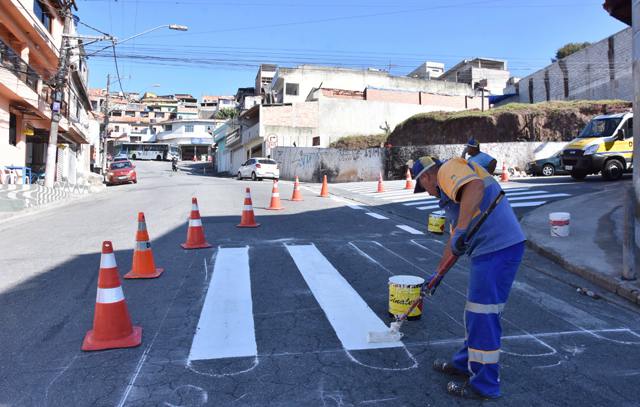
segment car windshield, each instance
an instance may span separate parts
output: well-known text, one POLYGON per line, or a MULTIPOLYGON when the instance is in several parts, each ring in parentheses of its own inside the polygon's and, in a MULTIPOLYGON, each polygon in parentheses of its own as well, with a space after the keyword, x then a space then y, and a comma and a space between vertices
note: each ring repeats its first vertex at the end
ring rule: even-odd
POLYGON ((128 168, 132 167, 131 166, 131 163, 127 161, 125 162, 116 162, 111 164, 110 168, 113 170, 128 168))
POLYGON ((609 118, 607 119, 595 119, 590 121, 580 134, 578 138, 608 137, 610 137, 618 126, 622 118, 609 118))
POLYGON ((274 160, 268 159, 261 159, 257 161, 262 164, 269 164, 273 165, 277 164, 274 160))

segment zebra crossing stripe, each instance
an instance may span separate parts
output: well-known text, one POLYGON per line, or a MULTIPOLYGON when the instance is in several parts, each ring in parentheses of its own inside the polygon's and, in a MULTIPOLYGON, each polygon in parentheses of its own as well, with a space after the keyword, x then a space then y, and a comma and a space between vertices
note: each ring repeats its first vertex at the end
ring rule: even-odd
POLYGON ((367 212, 366 215, 370 216, 376 219, 385 220, 390 218, 388 218, 382 215, 375 213, 371 212, 367 212))
POLYGON ((546 201, 533 201, 529 202, 520 202, 512 203, 511 206, 513 208, 529 207, 533 207, 542 205, 546 203, 546 201))
POLYGON ((438 200, 436 199, 438 198, 432 198, 430 199, 422 200, 414 202, 405 203, 402 205, 407 206, 414 206, 432 203, 438 200))
POLYGON ((532 195, 528 196, 512 197, 514 198, 508 197, 509 202, 510 201, 517 201, 531 199, 552 198, 566 197, 571 196, 570 194, 562 193, 558 193, 554 194, 548 194, 532 195))
POLYGON ((257 348, 253 315, 248 247, 241 248, 219 248, 216 258, 213 272, 189 355, 188 360, 204 360, 237 357, 257 356, 257 348))
POLYGON ((409 226, 405 225, 396 225, 396 227, 401 229, 411 234, 416 235, 424 235, 424 233, 413 228, 409 226))
POLYGON ((540 194, 549 193, 546 191, 541 191, 543 190, 539 191, 535 191, 517 192, 511 193, 507 192, 506 194, 508 197, 517 196, 527 195, 540 194))
POLYGON ((309 245, 285 245, 288 251, 311 291, 321 307, 345 349, 350 350, 402 347, 403 343, 399 341, 386 343, 368 343, 366 334, 371 331, 384 331, 389 329, 353 288, 313 244, 309 245))
POLYGON ((415 209, 420 210, 426 210, 435 209, 441 207, 437 204, 433 205, 431 205, 418 207, 415 209))

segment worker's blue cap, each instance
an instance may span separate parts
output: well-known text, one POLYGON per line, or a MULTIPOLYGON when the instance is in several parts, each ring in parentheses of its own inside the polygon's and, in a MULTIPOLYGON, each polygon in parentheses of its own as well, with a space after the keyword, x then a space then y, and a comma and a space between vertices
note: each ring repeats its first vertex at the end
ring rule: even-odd
POLYGON ((418 193, 425 192, 425 190, 420 184, 418 178, 425 172, 431 168, 435 165, 440 165, 440 162, 437 158, 428 156, 423 156, 414 162, 413 166, 411 171, 415 180, 416 180, 416 184, 414 189, 414 193, 418 193))
POLYGON ((480 147, 479 142, 476 141, 475 138, 470 138, 468 141, 467 146, 472 147, 480 147))

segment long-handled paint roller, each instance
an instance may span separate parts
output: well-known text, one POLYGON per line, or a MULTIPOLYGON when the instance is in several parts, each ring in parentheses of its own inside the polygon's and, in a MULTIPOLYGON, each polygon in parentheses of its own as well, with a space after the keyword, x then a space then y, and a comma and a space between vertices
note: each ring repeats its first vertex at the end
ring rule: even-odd
MULTIPOLYGON (((368 342, 373 343, 395 342, 400 340, 403 335, 400 330, 403 323, 415 308, 427 295, 432 296, 444 276, 456 263, 458 256, 452 254, 446 260, 441 263, 436 273, 422 289, 419 296, 410 306, 406 312, 396 317, 395 321, 390 324, 389 330, 381 332, 368 332, 368 342)), ((505 196, 504 191, 501 191, 485 212, 482 213, 479 218, 473 225, 467 234, 465 241, 469 242, 486 219, 505 196)))

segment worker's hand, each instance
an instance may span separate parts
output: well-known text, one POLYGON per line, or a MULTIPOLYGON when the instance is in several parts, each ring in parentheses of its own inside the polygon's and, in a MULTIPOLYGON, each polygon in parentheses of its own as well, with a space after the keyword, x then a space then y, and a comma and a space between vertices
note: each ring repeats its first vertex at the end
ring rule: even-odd
POLYGON ((424 286, 423 289, 428 295, 433 295, 442 280, 438 273, 434 273, 429 279, 424 286), (429 287, 432 283, 433 280, 433 285, 430 289, 429 287))
POLYGON ((465 242, 467 230, 465 229, 455 229, 453 235, 450 240, 451 251, 454 255, 459 257, 465 254, 468 248, 468 244, 465 242))

